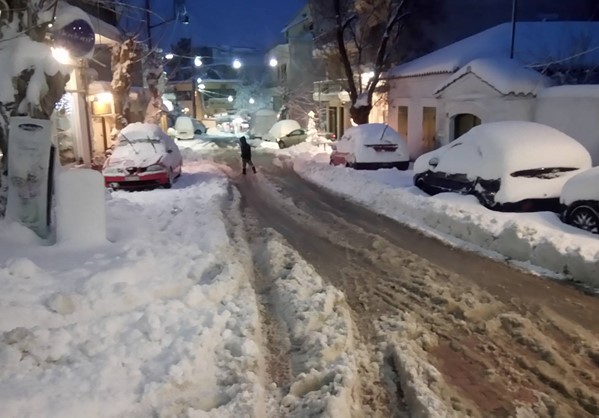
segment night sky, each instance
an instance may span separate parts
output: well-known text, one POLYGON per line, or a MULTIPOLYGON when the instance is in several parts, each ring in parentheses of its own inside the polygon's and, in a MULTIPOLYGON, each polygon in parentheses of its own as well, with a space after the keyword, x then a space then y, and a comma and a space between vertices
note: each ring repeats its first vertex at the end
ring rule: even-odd
MULTIPOLYGON (((215 45, 248 46, 260 48, 268 48, 275 45, 281 38, 281 31, 285 26, 299 11, 305 2, 304 0, 187 0, 186 5, 190 20, 190 24, 173 23, 153 30, 153 38, 155 42, 159 42, 162 47, 167 48, 181 37, 191 37, 195 45, 215 45)), ((152 0, 152 10, 168 19, 172 17, 171 1, 157 0, 152 0)))

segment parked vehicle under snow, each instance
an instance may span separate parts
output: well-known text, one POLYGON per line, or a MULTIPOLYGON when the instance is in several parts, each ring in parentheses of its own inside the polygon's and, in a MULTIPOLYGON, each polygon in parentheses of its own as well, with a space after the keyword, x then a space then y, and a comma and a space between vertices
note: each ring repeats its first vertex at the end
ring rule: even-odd
POLYGON ((435 194, 443 192, 453 192, 475 195, 484 206, 494 210, 509 211, 559 211, 559 197, 565 183, 575 175, 591 167, 591 158, 587 150, 573 138, 553 128, 532 122, 509 121, 484 124, 474 128, 466 134, 449 144, 419 157, 414 166, 416 186, 429 194, 435 194))
POLYGON ((562 205, 561 218, 564 222, 592 233, 599 234, 599 167, 594 167, 575 176, 568 180, 564 186, 560 197, 560 201, 562 205))

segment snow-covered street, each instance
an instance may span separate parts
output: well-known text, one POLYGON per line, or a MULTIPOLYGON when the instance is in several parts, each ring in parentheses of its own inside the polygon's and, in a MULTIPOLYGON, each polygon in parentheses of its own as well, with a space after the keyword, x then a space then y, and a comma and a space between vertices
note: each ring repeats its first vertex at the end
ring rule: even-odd
MULTIPOLYGON (((538 278, 478 255, 453 248, 306 182, 293 171, 293 157, 299 174, 305 145, 284 150, 256 150, 257 175, 240 176, 236 141, 229 137, 183 144, 184 173, 173 189, 133 193, 115 192, 107 199, 109 242, 91 247, 43 246, 27 230, 4 221, 0 225, 0 364, 0 399, 5 417, 146 417, 279 417, 283 416, 372 417, 552 416, 591 416, 599 414, 597 369, 599 301, 559 282, 538 278)), ((377 184, 397 182, 381 170, 377 184)))

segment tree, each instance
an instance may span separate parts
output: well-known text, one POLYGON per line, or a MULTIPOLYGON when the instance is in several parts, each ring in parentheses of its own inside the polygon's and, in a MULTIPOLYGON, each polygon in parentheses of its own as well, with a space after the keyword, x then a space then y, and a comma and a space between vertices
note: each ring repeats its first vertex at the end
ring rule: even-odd
POLYGON ((51 46, 47 41, 47 36, 55 15, 59 0, 13 0, 9 2, 0 1, 0 61, 13 64, 13 67, 6 65, 0 75, 0 149, 2 153, 0 184, 0 217, 5 213, 8 188, 7 169, 10 152, 8 148, 9 126, 9 117, 26 115, 40 119, 49 119, 53 112, 55 104, 64 94, 71 70, 68 66, 62 65, 54 60, 51 53, 51 46), (15 59, 18 55, 22 59, 15 59))
POLYGON ((253 111, 267 108, 272 109, 271 99, 267 93, 267 91, 262 82, 243 81, 236 88, 236 92, 233 104, 234 109, 240 112, 243 111, 253 111))
POLYGON ((146 123, 159 124, 163 112, 168 111, 165 107, 162 100, 162 95, 166 86, 166 78, 164 73, 162 56, 154 50, 147 55, 144 65, 144 80, 150 94, 150 97, 146 111, 145 120, 146 123))
POLYGON ((131 68, 133 61, 137 56, 136 50, 137 44, 134 38, 130 37, 121 43, 115 44, 112 48, 112 58, 111 63, 113 74, 113 78, 111 84, 113 94, 116 119, 116 129, 119 130, 123 128, 128 124, 129 119, 129 94, 132 83, 131 74, 131 68))
POLYGON ((373 98, 382 75, 398 57, 398 53, 401 49, 397 45, 408 39, 403 30, 409 25, 409 21, 416 13, 420 18, 433 19, 438 11, 435 7, 442 2, 435 0, 311 0, 311 11, 322 35, 321 46, 330 63, 339 63, 340 67, 328 65, 329 74, 337 72, 345 81, 351 103, 350 114, 354 122, 358 124, 368 123, 369 114, 373 106, 373 98))

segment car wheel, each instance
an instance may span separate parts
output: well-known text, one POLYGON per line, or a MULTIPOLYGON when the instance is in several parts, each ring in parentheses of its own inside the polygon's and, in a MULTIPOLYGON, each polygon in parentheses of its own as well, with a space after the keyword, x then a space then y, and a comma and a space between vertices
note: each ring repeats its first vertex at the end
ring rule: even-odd
POLYGON ((286 146, 285 142, 281 140, 279 140, 278 143, 278 145, 280 149, 284 149, 286 146))
POLYGON ((599 234, 599 214, 592 208, 586 205, 582 205, 576 207, 570 211, 570 214, 568 218, 568 223, 576 227, 587 231, 592 233, 599 234))
POLYGON ((163 186, 165 189, 169 189, 173 187, 172 186, 174 182, 174 178, 172 169, 170 169, 168 175, 168 182, 163 186))

